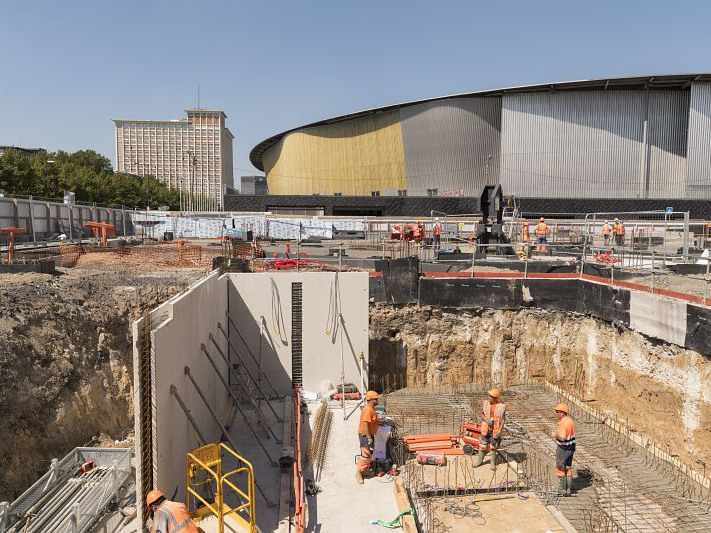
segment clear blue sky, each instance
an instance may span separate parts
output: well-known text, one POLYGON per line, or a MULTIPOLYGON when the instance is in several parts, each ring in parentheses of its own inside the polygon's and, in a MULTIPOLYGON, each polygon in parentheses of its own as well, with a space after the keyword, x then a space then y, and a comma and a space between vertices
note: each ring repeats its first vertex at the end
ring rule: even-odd
POLYGON ((26 0, 2 3, 0 10, 0 143, 68 150, 93 149, 115 160, 113 118, 181 119, 185 108, 197 106, 197 85, 201 86, 201 107, 225 110, 234 139, 234 177, 255 172, 247 157, 252 147, 269 136, 312 121, 389 104, 442 95, 523 84, 619 76, 676 73, 711 72, 711 2, 529 1, 481 2, 470 1, 308 0, 276 1, 95 0, 26 0))

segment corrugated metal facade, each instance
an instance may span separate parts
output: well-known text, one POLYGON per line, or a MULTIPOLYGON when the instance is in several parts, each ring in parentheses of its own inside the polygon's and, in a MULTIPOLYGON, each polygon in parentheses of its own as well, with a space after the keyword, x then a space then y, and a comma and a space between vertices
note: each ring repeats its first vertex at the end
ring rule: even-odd
POLYGON ((439 195, 461 190, 468 196, 479 195, 484 185, 498 182, 501 122, 501 97, 455 98, 405 107, 400 110, 408 183, 408 196, 426 196, 429 190, 436 189, 439 195))
POLYGON ((689 125, 688 129, 689 143, 687 170, 686 196, 690 198, 711 198, 711 83, 692 83, 689 116, 689 125))
POLYGON ((372 191, 403 190, 407 188, 399 111, 391 111, 326 125, 314 127, 288 133, 279 142, 264 152, 264 161, 270 194, 292 194, 309 195, 314 194, 371 195, 372 191))
POLYGON ((502 147, 501 182, 505 193, 526 197, 624 197, 633 198, 675 196, 684 188, 688 95, 679 91, 587 91, 583 92, 557 92, 504 95, 502 107, 502 147))

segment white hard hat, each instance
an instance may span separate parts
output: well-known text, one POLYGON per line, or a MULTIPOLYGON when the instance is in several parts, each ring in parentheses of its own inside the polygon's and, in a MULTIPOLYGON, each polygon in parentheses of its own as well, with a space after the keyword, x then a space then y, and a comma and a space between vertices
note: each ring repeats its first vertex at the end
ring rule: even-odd
POLYGON ((435 217, 435 221, 439 221, 439 218, 437 217, 435 217))

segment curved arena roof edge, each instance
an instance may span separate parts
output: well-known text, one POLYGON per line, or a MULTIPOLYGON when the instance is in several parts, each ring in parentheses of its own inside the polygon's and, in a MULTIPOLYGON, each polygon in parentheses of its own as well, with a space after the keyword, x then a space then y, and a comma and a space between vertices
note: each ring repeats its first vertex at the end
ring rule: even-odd
POLYGON ((307 128, 331 124, 378 113, 425 103, 455 98, 478 96, 493 96, 516 93, 552 91, 603 90, 663 89, 686 89, 694 82, 711 82, 711 73, 699 73, 695 74, 686 74, 643 76, 571 81, 519 86, 448 95, 389 105, 338 116, 303 125, 287 130, 262 141, 252 149, 249 156, 252 164, 260 170, 264 171, 262 156, 264 152, 289 133, 307 128))

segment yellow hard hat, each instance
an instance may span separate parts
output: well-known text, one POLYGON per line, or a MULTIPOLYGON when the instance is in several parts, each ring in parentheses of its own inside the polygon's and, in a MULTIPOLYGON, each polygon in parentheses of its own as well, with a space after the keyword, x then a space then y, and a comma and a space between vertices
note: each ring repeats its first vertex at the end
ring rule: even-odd
POLYGON ((497 388, 493 388, 488 391, 488 395, 494 398, 499 398, 500 396, 500 390, 497 388))
POLYGON ((163 493, 159 490, 155 489, 150 491, 149 492, 146 497, 146 505, 149 507, 161 498, 165 497, 163 493))
POLYGON ((368 401, 375 399, 375 400, 379 399, 379 394, 376 392, 371 390, 372 391, 368 391, 366 394, 365 400, 368 401))
POLYGON ((565 403, 560 403, 555 406, 555 411, 559 411, 563 412, 567 415, 570 413, 569 406, 565 403))

